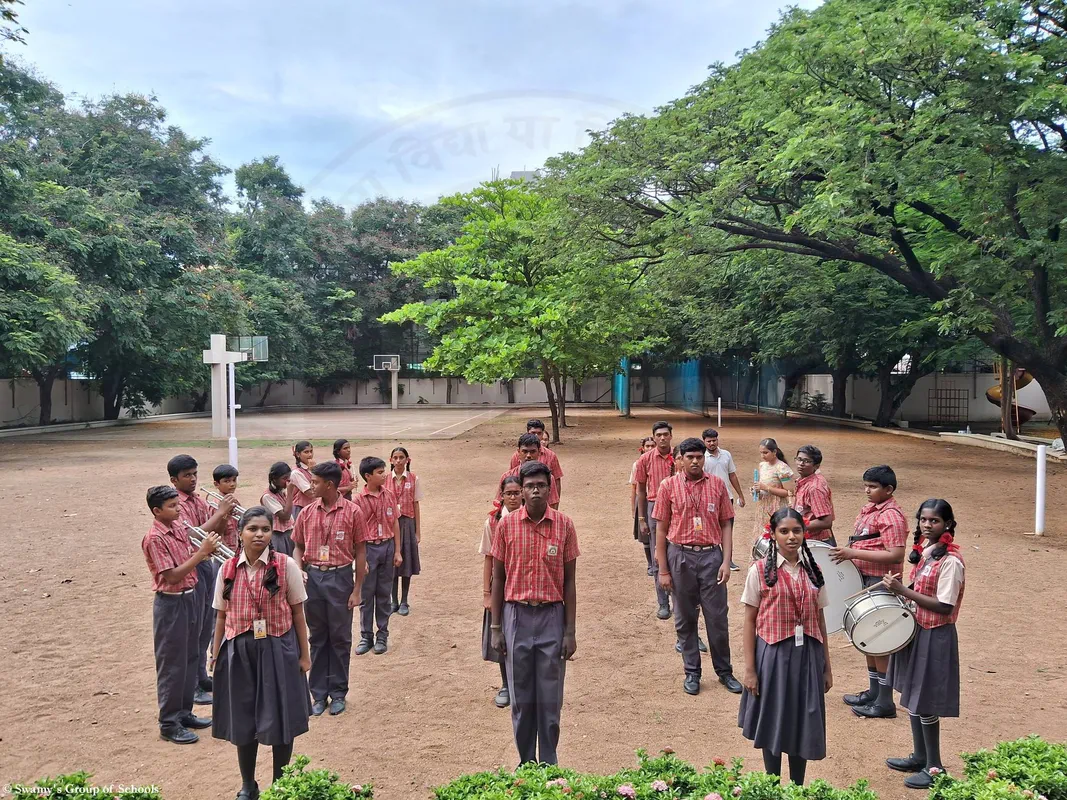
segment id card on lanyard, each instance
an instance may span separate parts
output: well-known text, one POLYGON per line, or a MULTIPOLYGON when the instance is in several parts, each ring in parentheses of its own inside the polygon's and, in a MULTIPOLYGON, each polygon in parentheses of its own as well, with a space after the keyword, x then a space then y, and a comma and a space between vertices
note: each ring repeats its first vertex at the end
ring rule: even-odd
MULTIPOLYGON (((255 609, 255 616, 253 620, 253 631, 254 639, 263 639, 267 638, 267 626, 265 617, 263 614, 260 600, 255 583, 252 578, 247 572, 246 566, 246 582, 248 586, 249 595, 255 609)), ((265 565, 256 571, 264 575, 269 566, 265 565)))
POLYGON ((804 644, 804 630, 800 606, 796 593, 796 589, 791 576, 783 569, 779 569, 779 578, 784 580, 792 600, 797 619, 794 630, 794 646, 799 647, 804 644))

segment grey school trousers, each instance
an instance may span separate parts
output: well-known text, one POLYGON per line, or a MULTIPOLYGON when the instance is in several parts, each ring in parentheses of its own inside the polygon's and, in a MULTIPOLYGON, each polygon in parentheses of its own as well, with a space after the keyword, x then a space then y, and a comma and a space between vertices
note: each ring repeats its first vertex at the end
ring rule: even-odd
POLYGON ((192 714, 194 693, 197 681, 197 650, 202 610, 199 593, 195 590, 179 595, 156 593, 153 605, 153 631, 160 729, 170 729, 181 727, 183 718, 192 714))
POLYGON ((200 684, 205 684, 209 678, 207 671, 207 664, 208 652, 213 643, 216 615, 213 605, 214 594, 217 576, 220 566, 215 559, 208 559, 199 563, 196 568, 197 576, 196 595, 201 605, 201 613, 198 629, 197 656, 197 678, 200 684))
POLYGON ((305 612, 309 633, 311 664, 309 687, 313 700, 325 702, 327 698, 344 699, 349 687, 349 669, 351 656, 353 611, 348 608, 348 601, 354 590, 354 574, 350 564, 337 569, 324 571, 308 566, 307 598, 305 612))
POLYGON ((566 664, 562 657, 562 645, 565 627, 565 610, 562 602, 533 607, 507 601, 503 610, 502 628, 505 639, 507 674, 510 695, 514 738, 521 763, 534 762, 556 764, 566 664))
POLYGON ((653 579, 658 606, 669 605, 669 599, 670 595, 660 587, 658 579, 658 566, 656 558, 656 551, 657 521, 652 518, 652 514, 655 506, 655 501, 648 501, 646 512, 646 517, 650 532, 650 546, 654 569, 653 579))
POLYGON ((360 621, 361 638, 373 639, 376 622, 378 639, 387 640, 389 619, 392 612, 392 598, 391 593, 394 574, 395 540, 390 538, 380 543, 367 543, 366 548, 367 574, 361 588, 360 621))
POLYGON ((719 677, 732 674, 728 622, 727 586, 717 584, 718 571, 723 562, 723 552, 721 547, 700 551, 690 551, 668 542, 667 549, 668 566, 674 587, 675 610, 674 617, 678 639, 682 644, 682 658, 686 674, 701 675, 701 664, 698 646, 698 628, 700 612, 702 611, 707 629, 708 644, 715 671, 719 677))

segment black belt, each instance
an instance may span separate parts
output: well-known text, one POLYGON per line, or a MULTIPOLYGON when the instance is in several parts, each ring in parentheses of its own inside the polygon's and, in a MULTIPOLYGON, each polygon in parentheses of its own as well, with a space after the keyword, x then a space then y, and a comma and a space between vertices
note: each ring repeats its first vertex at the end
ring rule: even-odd
POLYGON ((694 552, 700 552, 714 550, 720 548, 720 545, 680 545, 672 543, 675 546, 685 551, 694 552))
POLYGON ((350 567, 350 564, 338 565, 322 565, 312 564, 308 563, 306 567, 324 572, 338 570, 350 567))
POLYGON ((864 534, 849 536, 849 544, 872 539, 881 538, 881 533, 870 533, 864 534))
POLYGON ((520 605, 531 607, 538 607, 556 605, 561 601, 534 601, 518 600, 516 601, 507 601, 520 605))
POLYGON ((394 541, 393 537, 384 538, 373 540, 368 540, 367 543, 369 545, 378 545, 394 541))

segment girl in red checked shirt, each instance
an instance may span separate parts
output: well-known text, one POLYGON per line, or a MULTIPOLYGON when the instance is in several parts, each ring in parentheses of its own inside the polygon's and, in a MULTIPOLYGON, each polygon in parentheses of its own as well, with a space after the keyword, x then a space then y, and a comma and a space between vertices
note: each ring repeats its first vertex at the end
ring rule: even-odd
POLYGON ((282 461, 273 463, 268 473, 268 490, 261 495, 261 504, 273 514, 273 522, 272 545, 276 551, 291 556, 294 550, 291 534, 295 524, 294 507, 294 500, 297 493, 295 485, 290 482, 291 469, 287 463, 282 461))
POLYGON ((335 462, 340 466, 342 473, 341 483, 338 488, 339 493, 347 500, 351 500, 355 482, 351 469, 352 465, 351 458, 351 446, 349 441, 343 438, 335 440, 332 451, 335 462))
POLYGON ((882 584, 888 590, 913 602, 918 630, 911 644, 891 657, 889 675, 892 687, 901 693, 901 704, 909 710, 914 751, 906 758, 890 758, 885 762, 893 770, 914 773, 903 781, 908 788, 926 789, 932 784, 934 776, 944 770, 940 757, 940 717, 958 717, 960 688, 958 641, 955 624, 964 595, 965 569, 959 546, 954 543, 955 520, 950 503, 941 499, 928 499, 918 509, 914 545, 908 560, 914 565, 911 575, 912 587, 905 587, 896 575, 885 575, 882 584))
POLYGON ((297 492, 294 498, 294 506, 292 518, 295 522, 303 508, 309 505, 315 500, 315 496, 311 489, 311 468, 314 464, 314 452, 312 442, 305 440, 301 440, 294 445, 293 451, 295 467, 291 475, 291 479, 297 488, 297 492))
POLYGON ((483 596, 482 657, 484 661, 499 663, 502 685, 494 700, 497 708, 507 708, 510 704, 510 692, 508 684, 506 661, 502 654, 491 645, 491 600, 493 567, 492 548, 492 540, 496 527, 500 520, 521 507, 523 501, 521 478, 517 475, 503 477, 499 490, 502 498, 500 506, 495 504, 485 523, 482 537, 478 552, 484 557, 483 574, 483 596))
POLYGON ((781 753, 787 753, 791 781, 802 786, 808 761, 825 758, 825 694, 833 685, 823 608, 828 604, 823 577, 806 544, 804 523, 800 512, 784 507, 771 516, 770 549, 766 558, 751 565, 740 600, 746 607, 744 630, 745 675, 738 723, 745 737, 762 750, 766 773, 781 776, 781 753))
POLYGON ((214 667, 213 737, 227 740, 237 746, 242 785, 237 800, 256 800, 260 793, 254 777, 259 744, 270 745, 273 750, 273 779, 278 780, 291 757, 295 737, 307 732, 311 706, 306 674, 310 668, 309 644, 303 604, 307 597, 301 571, 294 560, 278 552, 270 545, 273 527, 272 514, 260 505, 247 510, 239 522, 242 550, 221 567, 215 586, 214 606, 217 616, 211 661, 214 667))
POLYGON ((411 470, 411 458, 406 448, 399 446, 390 451, 390 480, 386 483, 397 499, 400 508, 399 523, 401 534, 401 552, 404 562, 395 570, 392 592, 392 611, 406 617, 410 613, 409 598, 411 578, 420 574, 421 570, 419 547, 421 540, 421 512, 422 488, 419 479, 411 470))
MULTIPOLYGON (((644 536, 643 541, 640 534, 638 518, 639 518, 637 498, 637 483, 635 477, 637 462, 636 459, 632 466, 628 484, 631 490, 630 495, 630 502, 633 521, 633 535, 634 539, 642 542, 647 564, 647 574, 655 577, 655 570, 653 564, 649 536, 644 536)), ((642 439, 638 451, 639 456, 655 448, 655 440, 650 436, 642 439)))

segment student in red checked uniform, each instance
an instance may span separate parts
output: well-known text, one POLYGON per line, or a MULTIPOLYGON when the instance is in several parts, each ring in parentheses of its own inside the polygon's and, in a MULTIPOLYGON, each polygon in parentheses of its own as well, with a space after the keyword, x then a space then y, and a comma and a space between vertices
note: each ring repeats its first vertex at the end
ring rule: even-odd
POLYGON ((290 481, 291 467, 285 462, 275 462, 271 467, 268 474, 268 487, 261 497, 261 504, 271 512, 274 526, 271 545, 276 551, 292 556, 294 548, 291 535, 295 522, 293 515, 293 503, 296 493, 296 487, 290 481))
MULTIPOLYGON (((528 433, 519 437, 516 455, 519 459, 520 464, 535 461, 546 463, 542 460, 544 449, 536 433, 528 433)), ((552 475, 550 488, 549 503, 552 508, 558 509, 559 501, 558 485, 555 477, 552 475)), ((501 476, 500 480, 510 476, 515 476, 519 474, 520 467, 517 465, 512 467, 501 476)), ((499 492, 494 499, 495 503, 501 503, 501 497, 499 492)))
POLYGON ((395 570, 392 592, 392 611, 406 617, 410 613, 409 594, 412 577, 420 574, 421 568, 419 549, 421 542, 421 512, 422 486, 417 475, 411 472, 411 459, 406 448, 399 446, 393 449, 390 455, 390 479, 386 484, 398 500, 402 563, 395 570))
POLYGON ((318 717, 325 711, 328 697, 330 715, 337 715, 345 711, 349 680, 353 610, 359 603, 361 581, 366 571, 365 541, 366 531, 363 511, 358 505, 341 497, 337 491, 342 472, 337 464, 329 460, 312 468, 312 488, 317 497, 297 519, 293 534, 294 560, 307 570, 307 599, 305 609, 310 641, 311 666, 309 681, 313 701, 311 714, 318 717))
MULTIPOLYGON (((664 421, 658 421, 652 425, 652 435, 655 442, 655 448, 641 456, 634 471, 634 477, 637 482, 638 532, 643 537, 648 537, 655 567, 658 572, 658 566, 655 562, 657 531, 657 524, 653 515, 658 489, 663 480, 674 474, 675 465, 671 449, 672 431, 671 425, 664 421)), ((657 576, 653 578, 657 602, 657 617, 663 621, 671 617, 669 594, 660 584, 657 576)))
MULTIPOLYGON (((847 547, 836 547, 829 552, 834 563, 851 560, 861 574, 863 585, 869 587, 880 583, 885 575, 901 572, 908 534, 907 525, 903 512, 893 496, 897 486, 897 477, 887 464, 868 468, 863 475, 864 489, 869 502, 862 509, 856 521, 854 533, 849 539, 847 547)), ((896 712, 891 686, 886 677, 890 657, 867 657, 869 687, 861 693, 844 695, 844 702, 852 707, 857 716, 872 718, 895 718, 896 712)))
POLYGON ((294 467, 291 477, 296 486, 298 491, 294 499, 293 520, 297 519, 302 509, 310 504, 316 499, 315 494, 312 490, 311 470, 314 463, 314 448, 310 441, 302 440, 295 444, 293 449, 294 467))
POLYGON ((499 522, 492 544, 494 567, 492 583, 492 646, 506 657, 514 736, 521 763, 556 763, 566 663, 576 653, 576 559, 580 555, 576 531, 570 518, 548 506, 551 477, 549 467, 535 460, 521 465, 520 472, 525 505, 499 522))
MULTIPOLYGON (((198 464, 194 458, 183 453, 170 459, 166 465, 171 483, 179 493, 179 520, 183 527, 185 523, 209 532, 224 533, 226 524, 231 517, 235 502, 232 496, 224 498, 216 509, 212 509, 203 498, 197 496, 198 464)), ((207 671, 207 656, 214 627, 215 613, 212 607, 211 589, 214 585, 218 564, 209 558, 197 564, 198 579, 196 592, 202 612, 197 649, 198 665, 198 684, 194 694, 194 704, 211 704, 212 680, 207 671)))
MULTIPOLYGON (((541 442, 541 452, 538 459, 549 467, 555 484, 555 495, 557 499, 553 508, 558 508, 558 499, 561 494, 563 472, 556 453, 547 446, 549 439, 544 423, 539 419, 529 419, 526 424, 526 432, 536 434, 541 442)), ((522 454, 518 451, 512 455, 510 465, 512 469, 519 467, 523 461, 522 454)))
POLYGON ((956 523, 951 505, 943 499, 928 499, 918 509, 913 549, 908 561, 914 564, 910 587, 905 587, 896 574, 883 577, 883 587, 914 603, 918 632, 909 645, 891 656, 889 675, 892 686, 901 693, 901 703, 909 712, 913 744, 912 753, 906 758, 890 758, 885 762, 893 770, 914 773, 903 781, 908 788, 928 789, 937 774, 944 771, 940 753, 940 717, 959 717, 960 669, 956 624, 965 589, 965 568, 960 548, 954 541, 956 523))
POLYGON ((751 565, 740 601, 745 605, 744 638, 745 666, 743 695, 738 716, 743 735, 763 751, 765 772, 781 776, 781 754, 787 753, 791 782, 803 785, 808 761, 826 757, 825 694, 833 685, 824 613, 828 601, 823 577, 806 544, 803 517, 795 510, 783 507, 770 516, 770 547, 767 557, 751 565))
POLYGON ((521 507, 523 501, 522 482, 520 476, 510 476, 503 479, 499 488, 502 496, 502 504, 495 504, 484 524, 482 537, 478 552, 483 558, 483 595, 482 660, 499 663, 502 685, 493 701, 498 708, 507 708, 510 704, 510 690, 508 684, 506 660, 492 645, 492 619, 491 610, 493 566, 492 543, 496 528, 500 520, 521 507))
POLYGON ((345 499, 352 500, 353 491, 356 487, 356 481, 351 470, 351 443, 345 439, 337 439, 333 444, 332 451, 335 461, 341 469, 342 477, 339 492, 345 499))
POLYGON ((674 618, 685 672, 683 690, 690 695, 699 694, 701 671, 698 631, 699 617, 703 610, 713 664, 719 680, 731 692, 740 694, 742 687, 734 676, 731 665, 726 584, 730 577, 734 512, 725 483, 717 476, 704 473, 705 444, 699 438, 687 438, 679 445, 677 458, 682 470, 659 485, 653 516, 658 525, 656 561, 659 565, 659 587, 675 596, 674 618))
POLYGON ((254 800, 260 796, 255 774, 259 744, 273 747, 273 780, 278 780, 291 758, 294 739, 308 730, 310 703, 306 676, 311 664, 304 604, 307 598, 301 570, 294 560, 272 548, 273 519, 269 511, 260 505, 248 509, 239 521, 240 551, 222 566, 212 596, 217 615, 212 652, 214 670, 213 737, 236 745, 242 784, 237 800, 254 800))
POLYGON ((193 715, 193 698, 197 683, 197 649, 203 613, 196 588, 198 581, 197 566, 211 557, 219 541, 217 534, 208 534, 198 549, 193 546, 180 520, 179 492, 171 486, 156 486, 148 490, 146 500, 154 519, 151 528, 142 541, 141 546, 152 580, 152 588, 155 594, 153 605, 153 631, 160 733, 162 739, 178 744, 196 743, 200 737, 189 728, 207 728, 212 721, 193 715))
POLYGON ((831 490, 825 478, 819 471, 823 458, 821 451, 813 445, 805 445, 798 449, 795 460, 797 475, 794 494, 791 498, 791 506, 800 512, 805 521, 806 534, 808 538, 826 542, 836 547, 832 526, 835 518, 831 490))
MULTIPOLYGON (((628 484, 631 490, 630 495, 631 514, 633 521, 633 538, 641 542, 646 556, 647 572, 648 576, 654 576, 653 558, 648 535, 642 536, 639 527, 639 509, 637 501, 637 482, 635 476, 637 465, 636 459, 632 466, 628 484)), ((655 442, 652 436, 642 438, 638 452, 638 457, 655 448, 655 442)))
MULTIPOLYGON (((238 505, 235 494, 238 482, 239 473, 236 467, 228 464, 221 464, 214 469, 212 475, 215 490, 224 496, 234 496, 234 505, 238 505)), ((225 521, 222 536, 222 543, 235 552, 239 548, 238 537, 238 521, 232 514, 225 521)))
POLYGON ((355 500, 363 511, 365 522, 364 540, 367 566, 362 587, 360 607, 360 641, 355 650, 357 657, 373 650, 375 654, 384 654, 388 651, 389 618, 392 612, 391 601, 391 590, 396 568, 403 564, 402 546, 399 519, 400 510, 396 496, 387 487, 386 463, 378 457, 365 457, 360 461, 359 474, 366 484, 355 500))

